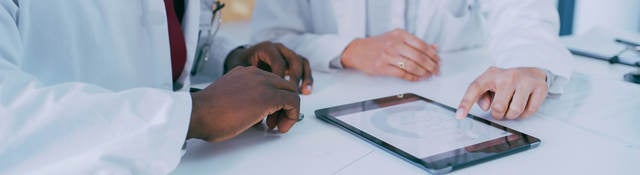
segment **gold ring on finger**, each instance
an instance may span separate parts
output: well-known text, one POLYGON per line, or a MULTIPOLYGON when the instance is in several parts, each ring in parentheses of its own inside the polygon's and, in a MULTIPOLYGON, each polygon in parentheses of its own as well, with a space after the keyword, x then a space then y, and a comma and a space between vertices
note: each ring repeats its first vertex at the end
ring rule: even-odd
POLYGON ((398 67, 402 69, 405 69, 406 67, 406 63, 402 61, 401 61, 397 63, 398 67))

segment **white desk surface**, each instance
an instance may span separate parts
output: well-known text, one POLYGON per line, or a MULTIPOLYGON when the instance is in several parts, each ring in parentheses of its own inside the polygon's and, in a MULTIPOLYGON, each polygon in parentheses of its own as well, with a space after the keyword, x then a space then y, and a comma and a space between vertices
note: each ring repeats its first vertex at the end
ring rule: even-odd
MULTIPOLYGON (((394 78, 368 76, 358 72, 344 71, 330 74, 314 72, 315 85, 312 95, 302 96, 301 111, 306 117, 302 122, 297 123, 289 133, 282 135, 270 134, 254 128, 235 138, 221 143, 206 143, 199 141, 189 141, 186 154, 173 174, 383 174, 425 174, 425 171, 369 143, 338 128, 317 119, 314 114, 315 110, 332 106, 403 93, 410 92, 456 107, 460 100, 468 84, 491 64, 482 50, 477 50, 460 53, 442 55, 442 75, 425 81, 417 82, 409 82, 394 78)), ((451 174, 640 174, 640 86, 622 81, 622 75, 634 69, 620 65, 609 65, 605 62, 576 57, 576 69, 564 95, 549 97, 538 113, 526 119, 511 121, 496 121, 501 124, 532 135, 541 139, 542 143, 539 147, 512 155, 455 171, 451 174)), ((488 114, 475 107, 471 113, 490 119, 488 114)))

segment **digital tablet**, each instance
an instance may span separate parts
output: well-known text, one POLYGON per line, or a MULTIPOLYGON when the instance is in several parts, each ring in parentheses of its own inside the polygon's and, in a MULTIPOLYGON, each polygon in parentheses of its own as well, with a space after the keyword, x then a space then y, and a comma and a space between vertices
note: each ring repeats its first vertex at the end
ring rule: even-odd
POLYGON ((440 174, 449 172, 472 165, 532 148, 540 144, 540 140, 534 137, 469 114, 466 119, 460 120, 455 118, 456 109, 414 94, 404 94, 327 108, 315 111, 316 117, 331 124, 335 125, 420 167, 431 173, 440 174))

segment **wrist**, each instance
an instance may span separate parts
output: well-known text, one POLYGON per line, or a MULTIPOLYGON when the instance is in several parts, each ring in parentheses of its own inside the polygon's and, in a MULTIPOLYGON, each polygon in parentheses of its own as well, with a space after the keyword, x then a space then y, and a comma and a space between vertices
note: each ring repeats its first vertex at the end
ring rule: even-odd
POLYGON ((354 50, 357 50, 357 46, 358 48, 360 44, 363 39, 359 38, 357 38, 355 39, 349 43, 342 53, 340 57, 340 62, 344 68, 352 68, 352 59, 354 54, 354 50))
POLYGON ((535 77, 537 78, 535 79, 541 80, 546 82, 547 80, 547 74, 546 70, 538 68, 531 68, 532 75, 535 77))
POLYGON ((186 140, 188 140, 194 138, 201 139, 205 139, 206 137, 205 135, 201 133, 201 128, 200 124, 203 123, 200 121, 199 108, 199 95, 196 94, 198 93, 191 93, 192 104, 192 108, 191 115, 187 132, 187 136, 186 140))

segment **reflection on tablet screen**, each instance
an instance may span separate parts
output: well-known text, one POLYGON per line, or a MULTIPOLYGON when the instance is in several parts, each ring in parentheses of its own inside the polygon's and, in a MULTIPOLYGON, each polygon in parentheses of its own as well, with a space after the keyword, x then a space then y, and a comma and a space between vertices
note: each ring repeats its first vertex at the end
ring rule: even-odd
POLYGON ((356 113, 341 116, 337 117, 338 119, 399 148, 409 153, 418 157, 427 157, 459 148, 480 143, 502 137, 512 135, 510 133, 471 119, 465 119, 461 121, 454 117, 454 112, 424 101, 416 101, 407 103, 356 113))

